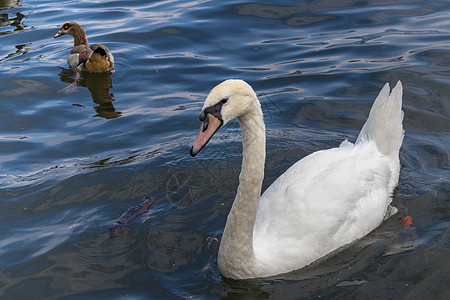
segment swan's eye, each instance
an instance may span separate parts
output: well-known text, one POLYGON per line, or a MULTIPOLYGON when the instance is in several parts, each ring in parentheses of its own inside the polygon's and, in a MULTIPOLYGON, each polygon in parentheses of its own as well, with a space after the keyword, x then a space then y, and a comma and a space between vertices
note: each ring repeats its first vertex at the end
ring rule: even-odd
POLYGON ((223 104, 227 103, 228 99, 229 98, 224 98, 226 99, 222 99, 221 102, 223 104))

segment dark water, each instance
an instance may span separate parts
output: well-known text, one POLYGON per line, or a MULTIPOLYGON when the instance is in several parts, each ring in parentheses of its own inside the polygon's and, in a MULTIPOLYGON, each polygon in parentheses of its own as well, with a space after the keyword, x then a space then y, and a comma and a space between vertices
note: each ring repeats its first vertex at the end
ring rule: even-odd
POLYGON ((0 1, 0 294, 2 299, 172 299, 183 298, 266 299, 450 299, 450 186, 449 182, 450 114, 450 5, 448 1, 190 1, 0 1), (222 278, 215 261, 220 237, 237 186, 241 152, 238 124, 233 122, 221 131, 204 151, 194 159, 187 154, 199 127, 198 115, 205 96, 214 85, 227 78, 246 79, 259 95, 264 110, 268 137, 265 188, 295 161, 317 150, 336 146, 347 137, 353 142, 367 116, 374 98, 385 82, 393 84, 400 79, 404 84, 405 140, 400 154, 402 169, 393 204, 407 210, 413 221, 411 226, 403 225, 394 217, 341 253, 312 267, 275 278, 239 282, 222 278), (99 74, 83 75, 77 92, 69 94, 56 93, 76 78, 64 61, 73 43, 70 37, 53 38, 61 23, 74 19, 85 27, 90 42, 106 43, 116 57, 116 73, 111 76, 99 74), (153 196, 158 202, 132 222, 128 232, 121 237, 110 239, 109 227, 130 207, 135 206, 146 196, 153 196))

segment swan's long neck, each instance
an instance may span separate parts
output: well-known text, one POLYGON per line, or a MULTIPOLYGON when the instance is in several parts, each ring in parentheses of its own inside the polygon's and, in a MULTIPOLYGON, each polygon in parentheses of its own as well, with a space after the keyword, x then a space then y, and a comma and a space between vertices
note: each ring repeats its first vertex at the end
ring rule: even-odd
POLYGON ((242 165, 236 197, 228 217, 221 243, 219 251, 218 263, 222 273, 227 277, 239 278, 243 276, 247 273, 252 273, 256 260, 253 247, 253 232, 261 193, 261 189, 264 176, 265 152, 265 127, 261 107, 259 101, 255 101, 254 105, 248 113, 238 118, 241 127, 243 139, 243 158, 242 165))

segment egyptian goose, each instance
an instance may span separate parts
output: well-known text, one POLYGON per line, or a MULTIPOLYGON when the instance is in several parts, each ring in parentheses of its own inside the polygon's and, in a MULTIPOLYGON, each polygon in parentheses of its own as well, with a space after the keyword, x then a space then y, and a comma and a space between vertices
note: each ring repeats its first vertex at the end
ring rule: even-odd
POLYGON ((199 134, 190 151, 193 157, 205 146, 216 131, 231 120, 237 118, 242 129, 243 159, 236 196, 226 222, 218 254, 219 269, 225 277, 240 279, 271 276, 292 271, 308 265, 361 238, 379 226, 385 219, 397 211, 390 206, 394 187, 398 184, 400 167, 399 152, 403 138, 402 85, 399 81, 391 93, 388 83, 384 86, 374 103, 367 120, 354 144, 346 140, 338 147, 315 152, 298 161, 283 174, 261 195, 261 189, 264 176, 265 150, 265 127, 260 103, 252 87, 242 80, 227 80, 214 88, 207 97, 199 118, 202 123, 199 134))
POLYGON ((55 38, 65 35, 72 35, 74 38, 74 45, 67 58, 67 62, 70 66, 78 71, 85 71, 97 73, 109 72, 114 73, 114 57, 106 46, 99 44, 88 45, 88 41, 84 30, 81 25, 73 21, 71 21, 63 24, 57 33, 54 37, 55 38))

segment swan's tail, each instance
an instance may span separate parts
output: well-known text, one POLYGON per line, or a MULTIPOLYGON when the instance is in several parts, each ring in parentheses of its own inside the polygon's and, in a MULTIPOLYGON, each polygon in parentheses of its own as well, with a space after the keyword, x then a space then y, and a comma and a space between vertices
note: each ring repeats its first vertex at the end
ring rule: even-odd
POLYGON ((402 84, 399 80, 390 94, 390 88, 388 83, 386 83, 376 99, 372 107, 368 118, 359 135, 356 143, 372 140, 376 142, 378 148, 383 154, 398 156, 399 151, 403 140, 404 132, 402 123, 403 119, 402 102, 402 95, 403 93, 402 84))

